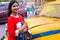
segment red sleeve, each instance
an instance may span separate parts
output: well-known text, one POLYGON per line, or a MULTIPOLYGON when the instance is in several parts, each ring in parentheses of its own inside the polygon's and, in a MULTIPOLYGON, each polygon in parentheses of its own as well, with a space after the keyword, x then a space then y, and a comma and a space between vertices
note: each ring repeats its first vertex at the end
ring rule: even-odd
POLYGON ((21 16, 23 22, 26 23, 26 27, 28 30, 28 26, 24 19, 25 18, 21 16))
POLYGON ((8 32, 9 36, 14 36, 15 38, 15 27, 12 19, 8 19, 8 32))

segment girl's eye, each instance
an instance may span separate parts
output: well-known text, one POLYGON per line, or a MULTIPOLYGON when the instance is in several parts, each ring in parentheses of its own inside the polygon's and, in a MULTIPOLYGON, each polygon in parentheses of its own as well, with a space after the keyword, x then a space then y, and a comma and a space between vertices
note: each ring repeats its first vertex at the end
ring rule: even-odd
POLYGON ((14 5, 16 6, 12 6, 14 7, 18 7, 18 5, 14 5))
POLYGON ((13 7, 15 7, 14 5, 13 7))

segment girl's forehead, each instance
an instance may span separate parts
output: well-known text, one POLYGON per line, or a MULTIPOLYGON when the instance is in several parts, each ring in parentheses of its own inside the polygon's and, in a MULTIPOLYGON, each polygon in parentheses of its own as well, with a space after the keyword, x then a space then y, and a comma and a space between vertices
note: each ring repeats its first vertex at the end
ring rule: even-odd
POLYGON ((14 3, 13 5, 18 5, 18 3, 14 3))

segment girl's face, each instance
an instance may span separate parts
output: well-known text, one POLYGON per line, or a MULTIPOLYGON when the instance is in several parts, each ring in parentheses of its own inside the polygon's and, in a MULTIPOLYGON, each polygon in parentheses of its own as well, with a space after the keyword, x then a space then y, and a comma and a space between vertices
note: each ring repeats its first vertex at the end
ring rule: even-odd
POLYGON ((17 13, 19 8, 19 5, 16 3, 14 3, 11 8, 11 9, 13 13, 17 13))

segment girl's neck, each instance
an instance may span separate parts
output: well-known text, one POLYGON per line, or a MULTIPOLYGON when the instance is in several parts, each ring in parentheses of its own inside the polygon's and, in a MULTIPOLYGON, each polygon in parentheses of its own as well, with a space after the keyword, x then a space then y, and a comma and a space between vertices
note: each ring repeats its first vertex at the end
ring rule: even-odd
POLYGON ((17 13, 12 13, 12 15, 17 16, 19 14, 17 13))
POLYGON ((19 18, 19 15, 14 13, 13 13, 10 15, 16 18, 19 18))

